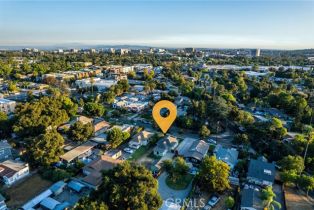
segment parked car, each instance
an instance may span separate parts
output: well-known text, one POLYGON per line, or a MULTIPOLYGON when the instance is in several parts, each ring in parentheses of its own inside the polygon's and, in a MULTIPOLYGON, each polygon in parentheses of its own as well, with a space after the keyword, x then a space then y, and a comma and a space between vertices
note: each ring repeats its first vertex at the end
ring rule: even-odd
POLYGON ((133 149, 139 149, 141 145, 137 144, 130 144, 129 147, 131 147, 133 149))
POLYGON ((208 206, 209 204, 212 208, 213 207, 219 202, 220 198, 218 195, 212 195, 209 200, 208 202, 208 206))
POLYGON ((206 205, 203 209, 204 210, 211 210, 212 207, 210 205, 206 205))
POLYGON ((194 167, 192 167, 189 172, 190 174, 195 175, 197 174, 198 170, 198 168, 194 167))
POLYGON ((131 149, 127 147, 128 148, 124 148, 124 152, 131 154, 135 153, 133 152, 135 151, 131 149))
POLYGON ((213 140, 215 139, 209 138, 208 141, 208 143, 215 144, 217 144, 217 141, 213 140))

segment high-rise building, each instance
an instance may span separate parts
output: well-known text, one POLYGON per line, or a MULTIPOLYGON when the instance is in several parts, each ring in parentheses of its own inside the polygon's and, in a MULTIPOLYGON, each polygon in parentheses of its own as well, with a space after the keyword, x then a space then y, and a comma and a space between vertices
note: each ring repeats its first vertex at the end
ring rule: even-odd
POLYGON ((110 48, 108 51, 113 54, 115 53, 115 48, 110 48))
POLYGON ((72 49, 69 51, 73 53, 78 53, 78 49, 74 49, 76 48, 72 49))
POLYGON ((122 55, 130 53, 129 52, 129 50, 128 49, 124 49, 120 48, 122 49, 118 49, 117 53, 118 51, 118 54, 122 55))
POLYGON ((252 56, 259 57, 260 55, 261 50, 259 49, 254 49, 252 53, 252 56))
POLYGON ((187 53, 194 53, 195 51, 195 49, 193 48, 186 48, 183 50, 187 53))

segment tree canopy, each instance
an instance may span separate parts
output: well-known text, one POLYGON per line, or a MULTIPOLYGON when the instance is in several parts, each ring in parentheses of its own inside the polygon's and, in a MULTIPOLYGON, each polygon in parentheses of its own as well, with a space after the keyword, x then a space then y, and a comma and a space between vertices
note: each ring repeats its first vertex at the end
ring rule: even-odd
POLYGON ((217 160, 215 156, 206 156, 203 160, 200 166, 199 173, 197 177, 197 182, 199 187, 204 190, 206 191, 213 192, 221 192, 225 190, 230 188, 229 179, 229 173, 230 169, 228 165, 222 161, 221 160, 217 160))
POLYGON ((37 164, 45 166, 49 166, 51 164, 59 161, 59 156, 63 154, 63 149, 64 140, 62 136, 55 130, 51 130, 47 131, 43 134, 42 134, 35 138, 30 140, 29 148, 29 152, 31 156, 30 159, 34 161, 36 165, 37 164))
POLYGON ((136 210, 156 210, 160 208, 162 204, 162 200, 159 194, 157 189, 158 187, 157 180, 153 178, 152 174, 145 167, 129 163, 130 162, 124 162, 123 164, 119 165, 111 170, 105 171, 103 174, 103 182, 99 189, 94 193, 92 197, 97 201, 106 203, 110 209, 115 210, 129 209, 136 210))
POLYGON ((82 122, 78 121, 71 126, 69 132, 69 136, 72 140, 77 141, 78 141, 82 142, 87 140, 92 136, 93 132, 93 127, 91 123, 83 124, 82 122))
POLYGON ((84 109, 87 113, 88 115, 92 116, 96 116, 100 117, 104 115, 105 111, 105 109, 103 105, 98 103, 93 102, 89 102, 85 104, 84 109))
POLYGON ((116 127, 115 127, 111 129, 110 129, 107 134, 107 139, 109 143, 110 143, 113 148, 116 148, 118 146, 130 137, 130 134, 127 132, 122 132, 120 128, 116 127))
POLYGON ((15 117, 16 115, 16 121, 13 127, 14 132, 21 136, 36 136, 39 134, 44 133, 47 128, 55 128, 68 121, 69 119, 69 115, 74 114, 77 107, 68 97, 60 95, 60 96, 43 97, 36 101, 28 102, 24 104, 17 105, 16 110, 15 117))

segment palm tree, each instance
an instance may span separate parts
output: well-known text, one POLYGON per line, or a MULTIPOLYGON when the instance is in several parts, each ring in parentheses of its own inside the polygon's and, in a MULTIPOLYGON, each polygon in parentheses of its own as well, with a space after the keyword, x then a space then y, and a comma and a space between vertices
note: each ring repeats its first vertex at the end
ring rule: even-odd
POLYGON ((92 94, 93 96, 93 92, 94 82, 95 82, 93 77, 90 78, 91 88, 92 94))
POLYGON ((265 209, 270 210, 281 209, 281 204, 273 199, 277 196, 276 195, 272 190, 272 186, 269 186, 264 189, 263 189, 261 193, 262 193, 261 197, 263 201, 265 209))

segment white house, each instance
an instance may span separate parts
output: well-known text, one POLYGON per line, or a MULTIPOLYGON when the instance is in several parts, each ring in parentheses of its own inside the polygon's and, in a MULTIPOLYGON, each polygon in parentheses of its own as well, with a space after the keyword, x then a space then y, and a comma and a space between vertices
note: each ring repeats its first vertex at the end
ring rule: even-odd
POLYGON ((8 113, 6 114, 12 113, 14 112, 16 104, 16 102, 11 100, 1 98, 0 101, 0 111, 3 112, 8 113))
POLYGON ((96 87, 98 91, 102 91, 107 89, 116 84, 118 82, 115 80, 106 80, 98 78, 92 78, 94 79, 88 78, 86 79, 84 79, 75 81, 75 84, 80 88, 91 88, 92 86, 96 87))
POLYGON ((135 135, 129 143, 129 146, 132 148, 136 148, 137 150, 140 146, 147 145, 149 141, 149 140, 154 134, 154 133, 144 130, 135 135))
POLYGON ((7 185, 11 185, 15 182, 23 178, 29 174, 29 167, 28 163, 25 163, 21 161, 13 160, 7 160, 1 163, 0 164, 0 176, 5 184, 7 185))
POLYGON ((168 136, 164 138, 159 140, 157 143, 156 147, 154 149, 154 155, 159 156, 163 156, 168 152, 175 149, 178 145, 178 139, 177 141, 176 137, 168 135, 168 136))

